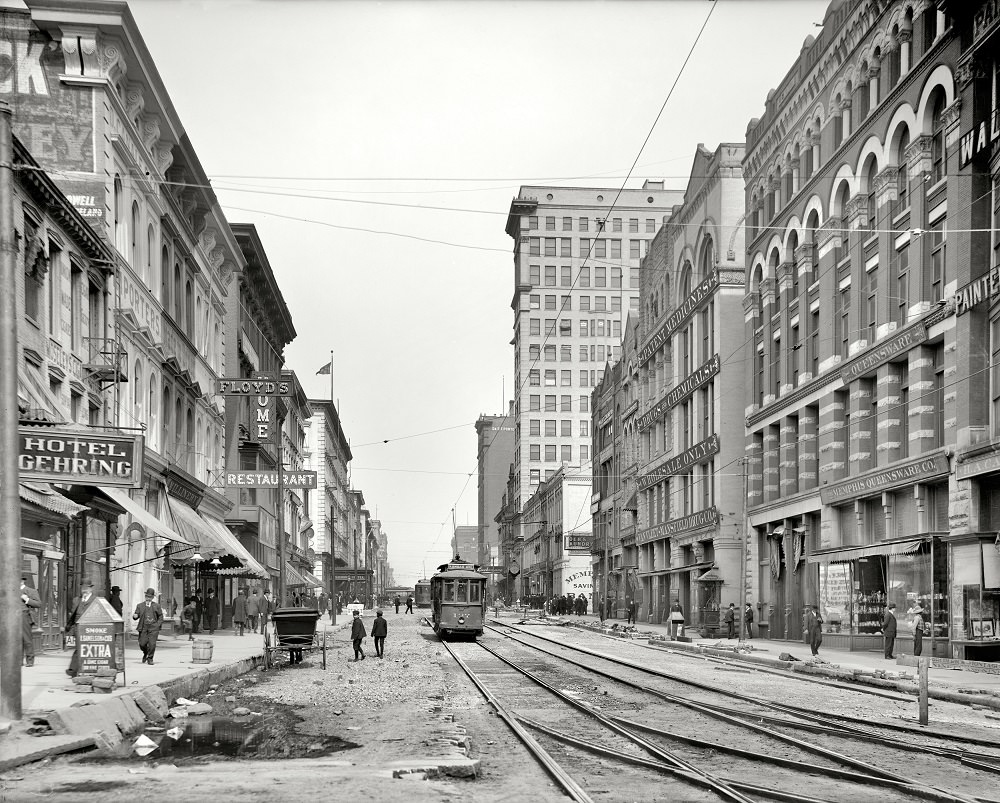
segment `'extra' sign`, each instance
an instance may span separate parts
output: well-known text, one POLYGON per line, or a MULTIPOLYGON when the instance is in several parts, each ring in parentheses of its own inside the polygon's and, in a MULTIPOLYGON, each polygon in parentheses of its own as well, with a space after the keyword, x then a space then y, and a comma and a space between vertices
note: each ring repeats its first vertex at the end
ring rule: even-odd
POLYGON ((137 488, 141 486, 143 447, 142 435, 124 436, 101 433, 95 434, 57 428, 20 427, 18 431, 19 448, 18 457, 19 479, 137 488))

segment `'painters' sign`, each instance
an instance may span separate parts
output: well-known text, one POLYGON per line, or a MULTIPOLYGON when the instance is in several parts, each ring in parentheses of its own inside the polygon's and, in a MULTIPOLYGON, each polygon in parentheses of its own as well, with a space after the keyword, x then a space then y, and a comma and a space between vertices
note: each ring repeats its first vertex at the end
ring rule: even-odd
POLYGON ((18 462, 20 479, 136 488, 141 487, 143 440, 141 435, 130 436, 84 432, 47 427, 20 427, 18 432, 19 446, 18 462))

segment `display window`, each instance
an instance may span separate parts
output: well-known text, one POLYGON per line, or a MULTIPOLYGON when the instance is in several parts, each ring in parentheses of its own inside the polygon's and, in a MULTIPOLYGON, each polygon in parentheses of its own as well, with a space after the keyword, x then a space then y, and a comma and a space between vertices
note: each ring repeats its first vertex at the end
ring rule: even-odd
POLYGON ((954 573, 952 591, 955 608, 954 626, 956 639, 971 641, 1000 641, 1000 623, 1000 551, 997 544, 986 542, 978 542, 971 544, 954 545, 953 550, 954 573))

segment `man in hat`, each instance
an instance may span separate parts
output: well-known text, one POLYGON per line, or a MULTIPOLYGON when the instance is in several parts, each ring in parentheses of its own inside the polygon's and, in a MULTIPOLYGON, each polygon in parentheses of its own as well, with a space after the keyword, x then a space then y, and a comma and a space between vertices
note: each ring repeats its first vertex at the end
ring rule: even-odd
POLYGON ((351 634, 355 657, 354 661, 363 660, 366 658, 362 648, 362 642, 367 634, 358 610, 354 608, 353 613, 352 633, 351 634))
POLYGON ((84 579, 81 585, 81 594, 72 601, 72 606, 66 629, 67 633, 72 634, 75 639, 75 645, 69 667, 65 670, 67 675, 73 677, 78 674, 80 661, 79 650, 79 641, 76 637, 76 624, 79 619, 96 598, 94 591, 94 582, 89 579, 84 579))
POLYGON ((138 642, 143 654, 142 662, 152 665, 158 637, 163 621, 163 613, 161 607, 155 600, 156 592, 154 588, 148 588, 145 593, 145 601, 138 603, 133 614, 133 620, 137 621, 138 642))
POLYGON ((387 622, 383 617, 383 612, 379 608, 376 612, 376 618, 372 626, 371 635, 374 641, 376 653, 380 659, 384 658, 384 644, 387 633, 387 622))
POLYGON ((108 600, 120 617, 123 612, 123 602, 120 595, 121 593, 121 588, 117 586, 112 586, 108 600))
POLYGON ((882 625, 882 631, 884 638, 884 657, 887 659, 894 659, 894 645, 897 632, 897 621, 895 613, 895 603, 889 603, 886 609, 882 625))
POLYGON ((913 655, 918 658, 922 653, 922 644, 925 628, 925 624, 923 616, 924 611, 921 605, 917 604, 911 609, 913 636, 913 655))
POLYGON ((25 666, 34 666, 34 651, 32 630, 35 624, 35 617, 34 610, 41 607, 40 598, 35 590, 27 585, 27 577, 21 576, 20 593, 22 604, 22 642, 23 658, 25 666))

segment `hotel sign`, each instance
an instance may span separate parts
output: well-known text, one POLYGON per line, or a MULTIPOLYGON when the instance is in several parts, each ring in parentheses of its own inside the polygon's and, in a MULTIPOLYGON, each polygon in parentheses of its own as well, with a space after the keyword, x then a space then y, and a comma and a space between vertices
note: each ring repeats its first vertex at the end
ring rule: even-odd
POLYGON ((878 367, 893 360, 903 353, 926 340, 927 336, 926 328, 921 322, 898 333, 877 346, 870 349, 844 366, 841 370, 842 381, 847 384, 866 375, 878 367))
POLYGON ((637 480, 638 491, 643 491, 670 476, 677 474, 719 452, 720 448, 720 441, 717 433, 686 451, 674 457, 659 464, 648 473, 637 480))
POLYGON ((142 487, 143 435, 128 436, 104 433, 94 433, 48 427, 18 427, 19 450, 18 457, 19 479, 132 488, 142 487))
POLYGON ((911 483, 925 480, 948 473, 949 467, 948 458, 942 454, 937 454, 909 464, 873 473, 869 475, 851 479, 829 486, 822 487, 820 493, 822 505, 831 505, 843 501, 862 497, 911 483))
MULTIPOLYGON (((230 487, 265 488, 278 488, 278 471, 243 471, 239 472, 227 471, 225 475, 226 485, 230 487)), ((284 471, 282 478, 282 483, 285 488, 317 489, 317 471, 284 471)))
POLYGON ((718 523, 720 517, 718 509, 714 506, 705 510, 683 517, 664 522, 639 532, 636 537, 636 545, 642 545, 654 541, 678 535, 690 531, 712 526, 718 523))
POLYGON ((683 381, 673 388, 662 397, 652 409, 639 418, 638 425, 640 431, 646 430, 668 410, 690 395, 705 384, 720 372, 721 364, 720 355, 716 354, 707 362, 698 368, 683 381))
POLYGON ((649 361, 655 352, 663 346, 674 331, 682 325, 694 312, 714 291, 718 285, 718 272, 714 272, 697 286, 687 298, 674 310, 661 327, 643 347, 638 351, 637 360, 640 366, 649 361))

